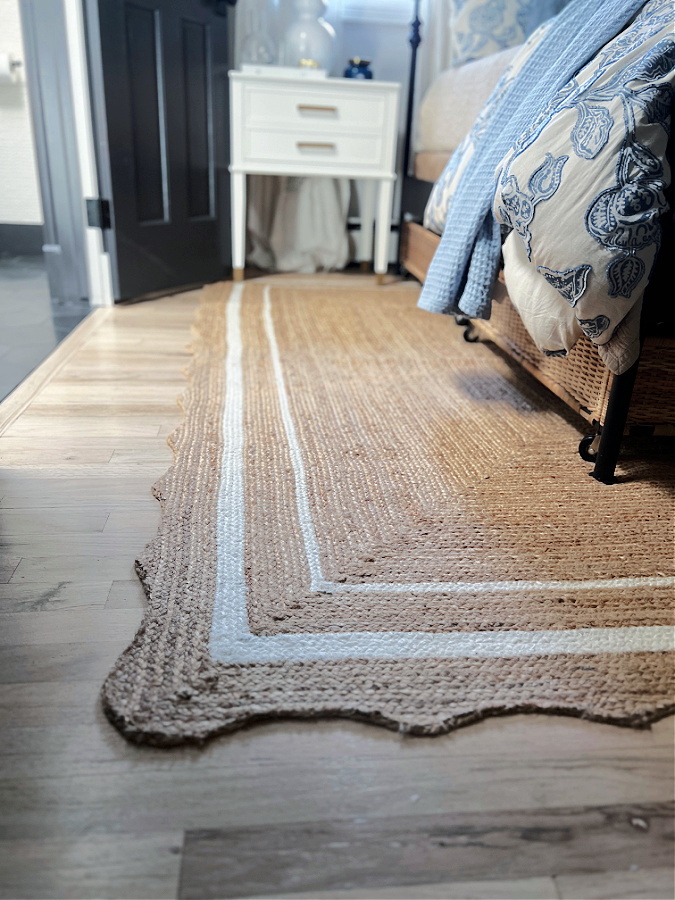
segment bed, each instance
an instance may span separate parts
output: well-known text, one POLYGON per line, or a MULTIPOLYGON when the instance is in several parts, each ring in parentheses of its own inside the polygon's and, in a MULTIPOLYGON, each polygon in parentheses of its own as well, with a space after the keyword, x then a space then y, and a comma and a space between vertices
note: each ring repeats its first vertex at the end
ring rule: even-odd
MULTIPOLYGON (((504 255, 506 261, 494 286, 491 316, 486 319, 457 315, 456 319, 465 329, 466 340, 486 340, 496 344, 592 425, 592 432, 583 438, 578 449, 583 459, 595 463, 592 474, 600 481, 611 484, 624 432, 675 433, 675 320, 672 303, 664 302, 672 296, 672 253, 675 243, 672 215, 663 216, 661 244, 642 306, 638 349, 639 361, 617 375, 602 361, 596 344, 584 333, 576 335, 564 352, 542 352, 540 334, 538 348, 516 307, 522 308, 522 296, 514 307, 507 289, 510 265, 513 272, 513 240, 504 255)), ((486 59, 472 62, 440 76, 432 85, 415 116, 413 110, 416 60, 420 39, 419 19, 416 14, 409 34, 412 53, 404 163, 399 261, 402 269, 424 282, 441 240, 439 235, 424 224, 425 212, 434 186, 446 163, 501 74, 517 55, 519 48, 508 48, 486 59), (462 97, 461 109, 457 110, 456 96, 462 97)), ((591 107, 595 132, 602 139, 603 115, 598 104, 591 107)), ((671 139, 666 155, 673 159, 671 139)), ((670 210, 674 207, 670 186, 670 210)))

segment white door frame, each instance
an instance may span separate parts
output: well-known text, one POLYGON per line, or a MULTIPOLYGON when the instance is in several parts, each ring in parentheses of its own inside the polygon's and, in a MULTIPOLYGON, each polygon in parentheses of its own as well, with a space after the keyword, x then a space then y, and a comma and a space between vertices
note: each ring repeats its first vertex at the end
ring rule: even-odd
POLYGON ((85 251, 90 303, 94 306, 114 306, 111 268, 109 255, 104 249, 102 233, 99 228, 89 226, 87 220, 85 198, 99 197, 99 187, 89 89, 89 80, 83 15, 81 0, 63 0, 68 44, 68 57, 71 79, 79 165, 83 220, 85 231, 85 251))

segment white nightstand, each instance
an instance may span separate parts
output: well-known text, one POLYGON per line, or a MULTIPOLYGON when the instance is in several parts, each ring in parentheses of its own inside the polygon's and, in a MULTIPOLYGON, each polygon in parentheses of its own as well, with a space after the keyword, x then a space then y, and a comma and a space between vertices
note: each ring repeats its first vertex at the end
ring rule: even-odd
POLYGON ((231 122, 232 253, 234 280, 242 281, 245 260, 246 208, 246 173, 306 176, 316 175, 355 179, 359 185, 361 213, 361 236, 359 255, 363 262, 372 258, 372 224, 375 219, 374 269, 380 284, 387 269, 389 235, 391 222, 398 115, 399 84, 336 78, 282 77, 263 69, 255 72, 230 71, 231 122), (376 183, 379 187, 379 195, 375 203, 376 183))

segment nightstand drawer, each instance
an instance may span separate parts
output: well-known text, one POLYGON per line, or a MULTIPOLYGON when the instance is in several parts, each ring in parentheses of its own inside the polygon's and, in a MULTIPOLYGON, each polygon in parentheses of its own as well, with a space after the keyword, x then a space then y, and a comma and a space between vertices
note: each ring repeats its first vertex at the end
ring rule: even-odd
POLYGON ((281 86, 273 87, 269 85, 246 85, 243 94, 245 123, 251 127, 280 125, 288 128, 307 127, 323 130, 352 130, 377 132, 382 130, 385 119, 388 98, 380 92, 367 90, 347 92, 328 88, 322 85, 309 85, 300 89, 281 86))
POLYGON ((266 129, 246 128, 243 137, 243 156, 245 162, 258 163, 268 162, 277 164, 294 163, 307 166, 308 174, 318 162, 322 168, 334 166, 338 168, 355 164, 360 168, 370 168, 377 169, 382 166, 384 144, 381 136, 376 134, 350 135, 337 134, 329 132, 321 133, 299 130, 293 133, 287 132, 271 132, 266 129))

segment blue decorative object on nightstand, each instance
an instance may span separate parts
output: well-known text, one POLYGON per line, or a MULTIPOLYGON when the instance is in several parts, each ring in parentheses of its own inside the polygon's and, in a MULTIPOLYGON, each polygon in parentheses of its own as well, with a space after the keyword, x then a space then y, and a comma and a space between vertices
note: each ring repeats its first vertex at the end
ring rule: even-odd
POLYGON ((355 57, 349 60, 349 65, 344 72, 344 77, 348 78, 363 79, 373 79, 373 73, 370 67, 370 62, 359 58, 360 57, 355 57))

